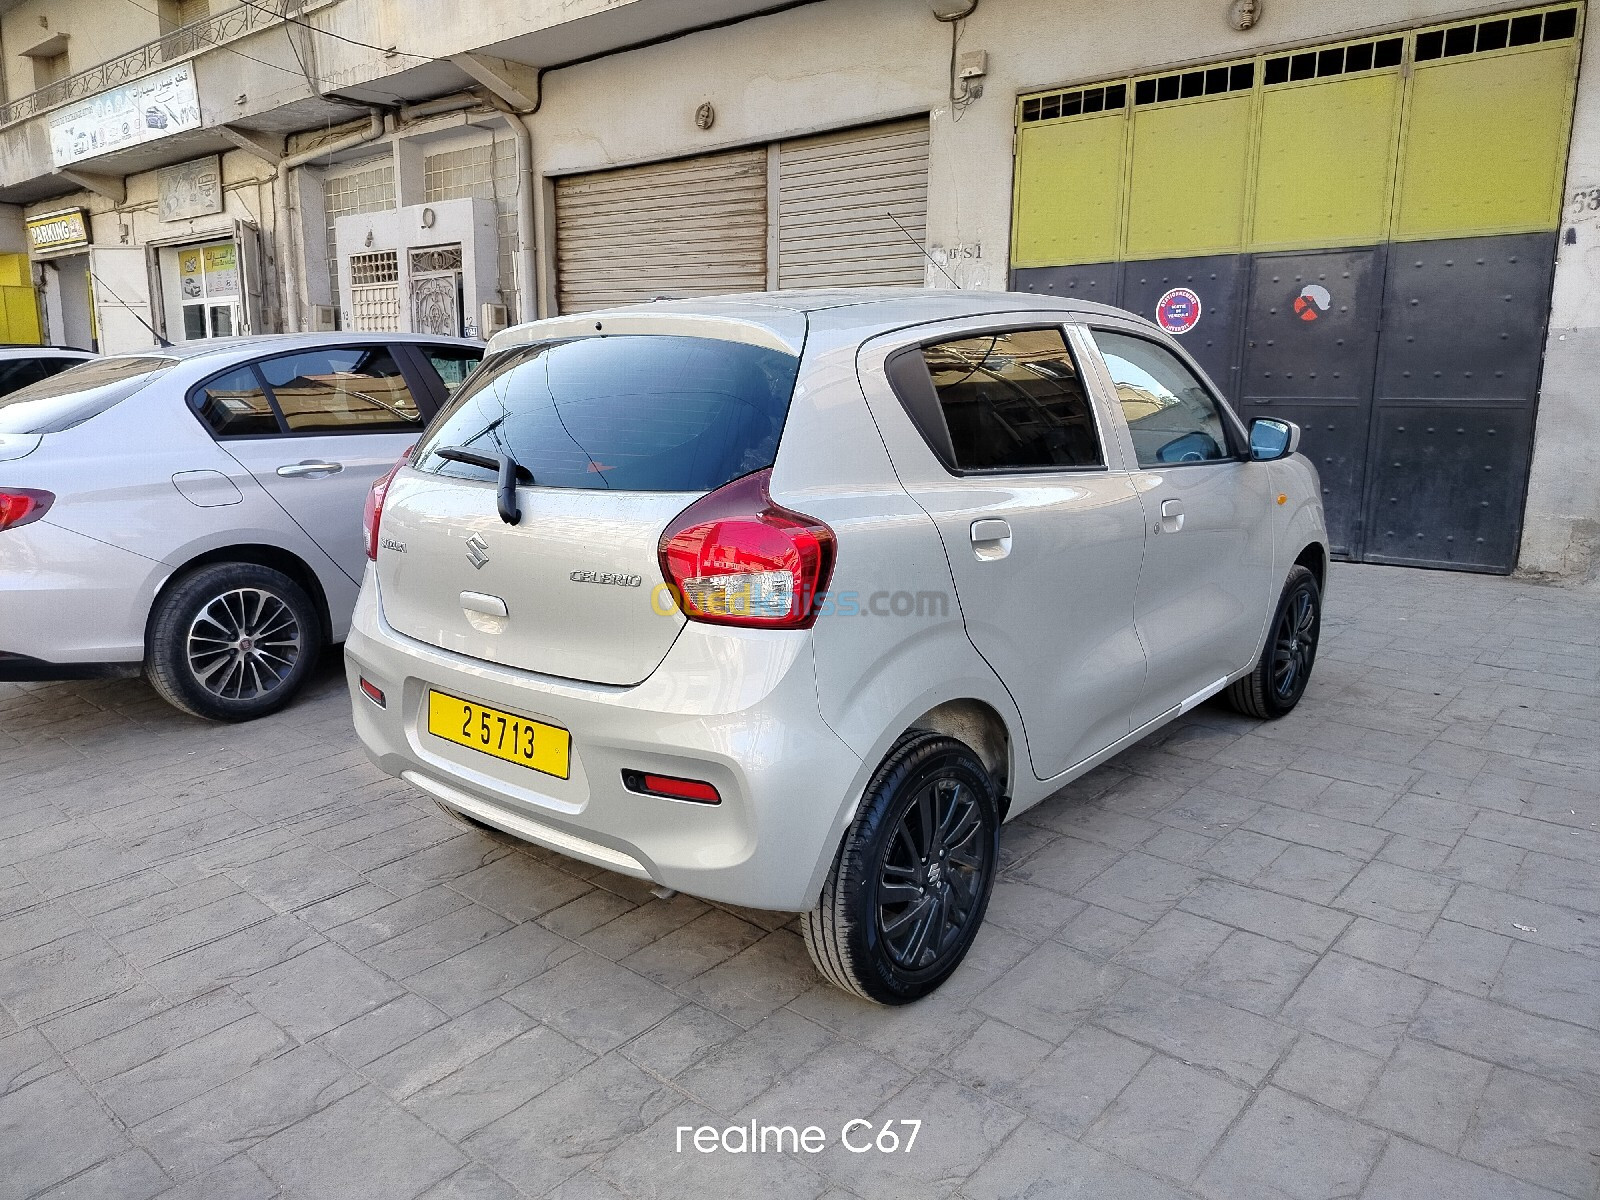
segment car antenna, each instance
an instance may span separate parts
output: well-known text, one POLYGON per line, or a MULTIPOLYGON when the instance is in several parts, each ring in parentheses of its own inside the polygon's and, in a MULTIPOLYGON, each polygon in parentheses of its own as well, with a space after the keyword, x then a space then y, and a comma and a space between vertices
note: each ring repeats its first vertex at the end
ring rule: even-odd
POLYGON ((886 210, 886 214, 897 227, 919 250, 951 284, 957 290, 963 290, 961 286, 929 252, 924 243, 911 234, 892 212, 886 210))
POLYGON ((91 271, 90 276, 93 283, 96 287, 103 287, 106 292, 118 305, 122 307, 144 326, 161 348, 172 348, 173 343, 161 334, 132 307, 127 304, 111 287, 103 282, 97 274, 91 271))

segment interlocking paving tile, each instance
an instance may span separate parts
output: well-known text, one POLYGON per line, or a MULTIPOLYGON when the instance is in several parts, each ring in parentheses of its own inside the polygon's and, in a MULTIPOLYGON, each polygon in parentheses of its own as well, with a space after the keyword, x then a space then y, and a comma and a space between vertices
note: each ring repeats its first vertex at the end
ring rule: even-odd
POLYGON ((1207 703, 1013 820, 1002 833, 1001 877, 969 959, 929 1001, 885 1010, 818 982, 789 916, 651 895, 651 885, 451 822, 405 784, 377 775, 349 734, 345 682, 332 655, 294 706, 263 722, 219 728, 175 714, 137 680, 0 686, 0 1190, 0 1195, 241 1200, 373 1194, 429 1200, 632 1200, 741 1194, 887 1200, 913 1195, 1316 1200, 1359 1193, 1361 1200, 1593 1200, 1600 1183, 1600 804, 1593 783, 1600 674, 1593 591, 1336 564, 1315 683, 1293 716, 1263 724, 1207 703), (678 1156, 669 1144, 679 1122, 746 1123, 753 1117, 837 1128, 852 1117, 925 1121, 914 1155, 678 1156))

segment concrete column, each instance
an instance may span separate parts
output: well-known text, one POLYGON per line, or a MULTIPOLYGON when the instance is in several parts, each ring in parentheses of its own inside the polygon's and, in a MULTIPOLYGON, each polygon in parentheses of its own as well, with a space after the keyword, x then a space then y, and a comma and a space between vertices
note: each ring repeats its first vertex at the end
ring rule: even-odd
POLYGON ((1566 181, 1558 257, 1518 573, 1581 578, 1591 576, 1600 566, 1600 399, 1594 384, 1596 364, 1600 364, 1600 36, 1592 27, 1586 32, 1566 181))

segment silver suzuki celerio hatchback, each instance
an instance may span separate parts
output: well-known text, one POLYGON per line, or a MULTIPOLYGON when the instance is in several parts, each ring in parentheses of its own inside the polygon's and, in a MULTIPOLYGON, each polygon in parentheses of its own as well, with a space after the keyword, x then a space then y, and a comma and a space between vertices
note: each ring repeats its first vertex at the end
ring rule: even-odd
POLYGON ((1304 692, 1317 645, 1327 546, 1318 481, 1289 423, 1258 419, 1247 430, 1188 356, 1149 322, 1110 308, 1030 296, 905 290, 776 293, 668 302, 529 323, 503 332, 405 461, 375 486, 368 507, 368 566, 346 648, 356 728, 375 761, 461 816, 593 864, 723 903, 804 913, 804 937, 818 969, 836 984, 883 1003, 904 1003, 934 990, 959 964, 980 925, 996 873, 1000 823, 1217 692, 1257 718, 1286 714, 1304 692))

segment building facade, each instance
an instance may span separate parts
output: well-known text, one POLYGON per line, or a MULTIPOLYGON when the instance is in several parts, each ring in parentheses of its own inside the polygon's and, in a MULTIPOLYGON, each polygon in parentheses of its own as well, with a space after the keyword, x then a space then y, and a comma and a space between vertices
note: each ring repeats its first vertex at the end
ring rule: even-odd
POLYGON ((117 350, 230 333, 331 327, 487 334, 506 322, 661 296, 781 287, 907 284, 1083 296, 1133 308, 1171 328, 1245 414, 1292 417, 1321 473, 1339 552, 1362 561, 1572 577, 1592 571, 1600 532, 1600 417, 1586 380, 1600 353, 1600 113, 1585 5, 1176 0, 1112 7, 1075 0, 706 0, 569 0, 565 3, 320 0, 114 4, 32 0, 0 8, 6 95, 0 131, 0 313, 51 340, 117 350))

